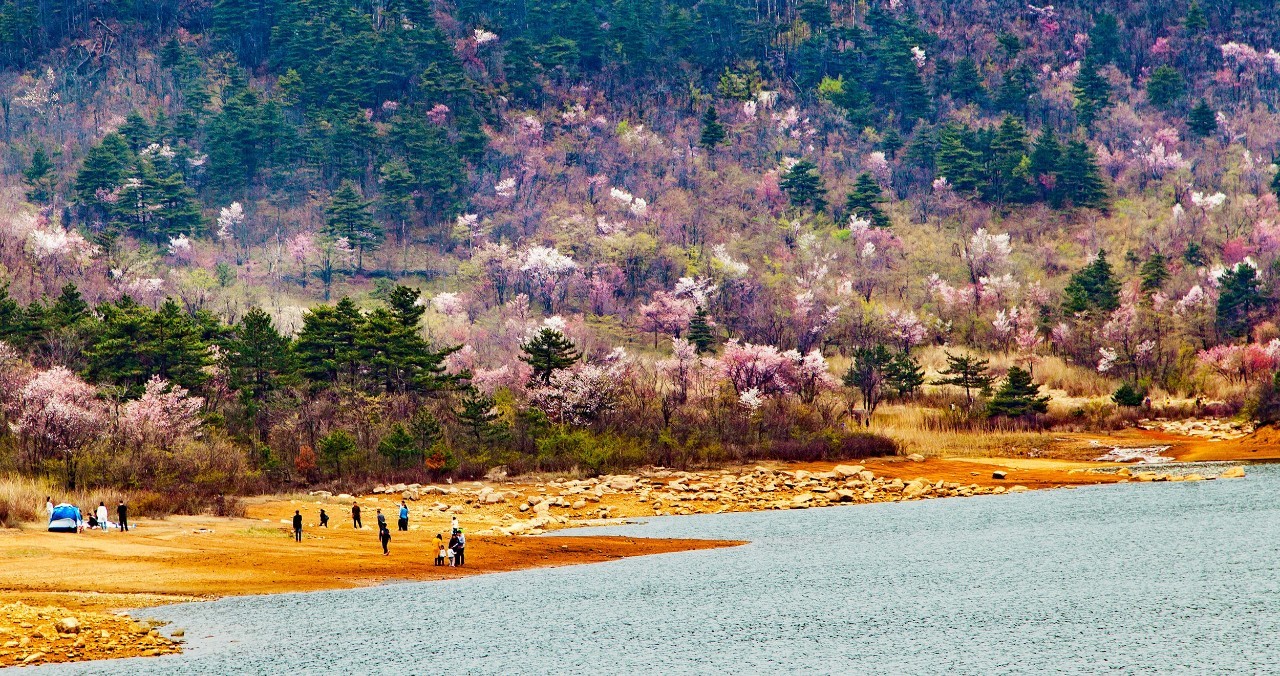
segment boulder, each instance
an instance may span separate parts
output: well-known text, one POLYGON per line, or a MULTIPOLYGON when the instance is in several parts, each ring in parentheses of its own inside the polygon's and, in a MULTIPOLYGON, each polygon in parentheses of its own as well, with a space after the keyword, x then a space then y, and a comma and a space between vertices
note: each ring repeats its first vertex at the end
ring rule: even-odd
POLYGON ((836 465, 831 472, 838 479, 843 479, 859 475, 865 468, 861 465, 836 465))
POLYGON ((419 498, 419 494, 418 490, 414 489, 407 489, 401 493, 402 499, 408 501, 417 501, 419 498))
POLYGON ((1010 494, 1011 493, 1024 492, 1030 490, 1026 486, 1020 485, 1015 485, 1009 489, 1010 494))
POLYGON ((839 502, 853 502, 856 497, 855 493, 853 491, 846 489, 837 489, 835 492, 839 502))
POLYGON ((875 476, 873 472, 867 470, 863 470, 858 474, 862 481, 867 482, 871 482, 875 480, 875 476))
POLYGON ((352 495, 346 493, 342 493, 336 496, 338 500, 350 500, 354 499, 352 495))
POLYGON ((486 494, 483 498, 483 502, 486 504, 494 504, 498 503, 503 502, 505 498, 502 494, 494 492, 486 494))
POLYGON ((1224 471, 1218 478, 1244 478, 1246 475, 1244 468, 1240 466, 1234 466, 1224 471))
POLYGON ((615 490, 622 491, 629 491, 635 489, 637 485, 637 478, 633 476, 615 476, 608 483, 609 487, 615 490))
POLYGON ((1149 482, 1157 480, 1158 476, 1155 472, 1140 472, 1133 476, 1136 481, 1143 482, 1149 482))
POLYGON ((926 459, 924 456, 918 453, 912 453, 907 456, 907 460, 914 462, 922 462, 926 459))
POLYGON ((571 508, 577 510, 583 509, 587 503, 585 499, 580 499, 571 504, 571 508))
POLYGON ((903 492, 903 496, 910 498, 918 497, 926 493, 931 487, 929 483, 922 479, 916 479, 904 487, 903 492))
POLYGON ((64 617, 57 622, 55 626, 58 633, 67 634, 79 634, 81 626, 77 618, 73 617, 64 617))
POLYGON ((1202 481, 1206 478, 1202 475, 1197 473, 1187 474, 1183 479, 1184 481, 1193 482, 1198 481, 1202 481))
POLYGON ((1002 480, 1006 478, 1007 474, 1006 472, 1001 470, 997 470, 992 473, 992 478, 1002 480))

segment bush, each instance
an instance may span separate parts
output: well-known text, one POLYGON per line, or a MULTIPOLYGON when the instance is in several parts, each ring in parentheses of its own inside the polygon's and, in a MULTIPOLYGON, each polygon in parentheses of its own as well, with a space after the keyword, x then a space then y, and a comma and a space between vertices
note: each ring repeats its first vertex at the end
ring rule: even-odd
POLYGON ((1112 395, 1112 400, 1118 405, 1124 407, 1134 407, 1141 406, 1145 399, 1145 393, 1130 383, 1124 382, 1112 395))

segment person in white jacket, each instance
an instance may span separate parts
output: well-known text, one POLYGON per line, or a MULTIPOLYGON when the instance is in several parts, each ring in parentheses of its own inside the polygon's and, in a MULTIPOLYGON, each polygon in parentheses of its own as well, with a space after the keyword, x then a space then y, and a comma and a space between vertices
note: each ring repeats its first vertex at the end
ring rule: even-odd
POLYGON ((101 529, 105 533, 108 529, 108 511, 105 505, 105 502, 100 502, 100 504, 96 511, 96 515, 101 529))

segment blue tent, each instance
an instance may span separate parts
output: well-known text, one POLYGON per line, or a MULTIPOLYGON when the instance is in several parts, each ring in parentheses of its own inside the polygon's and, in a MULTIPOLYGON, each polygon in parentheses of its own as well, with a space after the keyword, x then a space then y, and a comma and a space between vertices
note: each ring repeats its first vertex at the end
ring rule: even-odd
POLYGON ((78 532, 82 522, 82 516, 79 507, 64 503, 55 506, 50 516, 48 528, 49 532, 69 532, 73 533, 78 532))

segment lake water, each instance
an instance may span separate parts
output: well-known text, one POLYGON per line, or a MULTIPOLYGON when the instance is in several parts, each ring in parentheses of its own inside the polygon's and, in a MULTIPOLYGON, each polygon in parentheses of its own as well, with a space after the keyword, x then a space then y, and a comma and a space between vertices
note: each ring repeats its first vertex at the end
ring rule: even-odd
POLYGON ((1280 672, 1280 466, 1252 466, 1247 480, 1136 484, 798 511, 657 518, 645 524, 578 532, 752 540, 744 547, 637 558, 609 563, 342 591, 240 598, 146 610, 187 630, 188 652, 180 656, 39 668, 52 673, 135 674, 329 673, 368 674, 504 673, 567 674, 697 673, 802 674, 814 673, 959 674, 1021 673, 1280 672))

